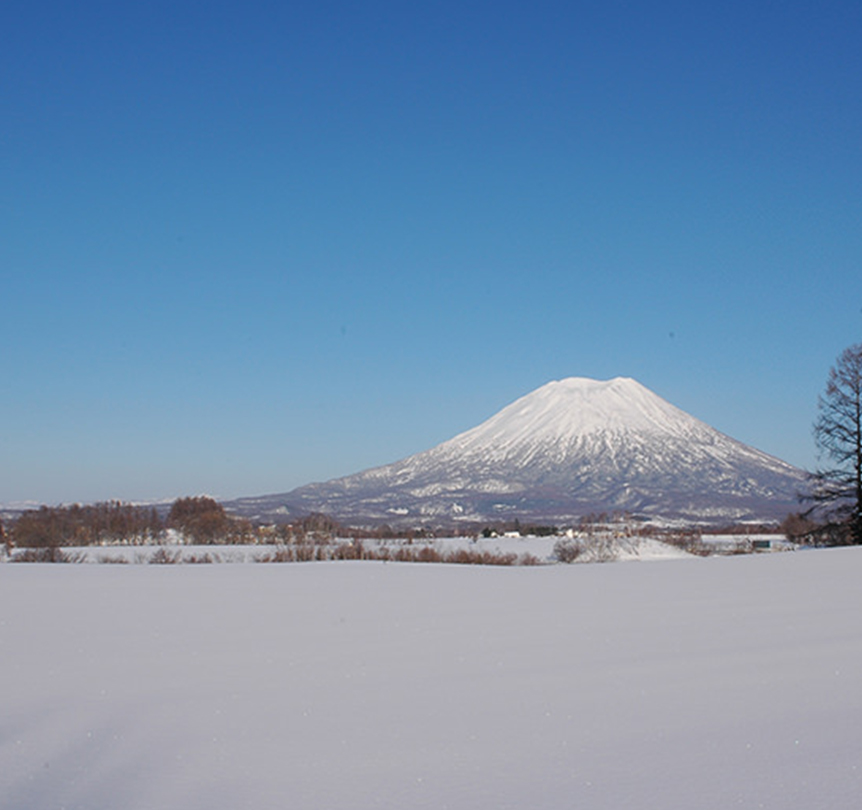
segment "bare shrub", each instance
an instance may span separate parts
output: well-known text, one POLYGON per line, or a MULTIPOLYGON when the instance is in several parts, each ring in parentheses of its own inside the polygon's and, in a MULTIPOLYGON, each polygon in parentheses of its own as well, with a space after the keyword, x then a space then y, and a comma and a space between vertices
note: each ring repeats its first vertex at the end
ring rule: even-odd
POLYGON ((559 562, 569 564, 575 562, 580 556, 583 550, 581 544, 577 541, 573 539, 561 539, 555 543, 553 550, 553 557, 559 562))
POLYGON ((147 560, 149 564, 171 565, 180 563, 182 559, 181 553, 168 550, 165 546, 160 546, 151 554, 147 560))
POLYGON ((457 564, 480 565, 500 565, 505 566, 514 565, 518 559, 518 555, 514 553, 504 553, 499 551, 467 549, 462 549, 453 550, 441 556, 439 560, 433 561, 457 564))
POLYGON ((287 563, 296 561, 295 547, 286 545, 280 545, 270 551, 261 553, 253 557, 254 561, 260 563, 287 563))
POLYGON ((324 550, 314 544, 302 542, 304 543, 278 545, 273 551, 260 554, 253 559, 257 562, 263 562, 284 563, 321 561, 329 559, 324 550))
POLYGON ((116 556, 108 554, 102 554, 97 559, 98 564, 128 564, 128 559, 122 556, 116 556))
POLYGON ((661 537, 662 542, 691 554, 699 556, 708 556, 713 553, 713 549, 708 545, 704 543, 700 532, 695 530, 677 530, 679 531, 669 532, 661 537))
POLYGON ((518 558, 517 553, 508 553, 485 551, 481 554, 481 559, 475 564, 506 566, 511 566, 515 564, 518 558))
POLYGON ((34 563, 82 563, 86 561, 86 554, 79 552, 72 552, 53 546, 41 548, 27 548, 14 551, 9 560, 11 562, 34 563))
POLYGON ((411 547, 399 546, 391 556, 391 559, 397 562, 411 562, 415 561, 415 549, 411 547))
POLYGON ((445 561, 449 563, 460 564, 474 564, 478 553, 472 550, 464 549, 457 549, 448 553, 445 561))
POLYGON ((353 543, 339 543, 332 550, 331 555, 331 559, 338 560, 355 560, 360 558, 353 543))
POLYGON ((315 545, 308 543, 303 543, 293 546, 295 562, 310 562, 315 560, 316 554, 316 549, 315 545))
POLYGON ((443 557, 438 550, 431 546, 423 546, 415 556, 416 562, 433 563, 438 563, 443 561, 443 557))
POLYGON ((193 553, 191 554, 182 556, 181 560, 183 563, 194 564, 208 564, 217 563, 221 561, 218 555, 213 555, 209 553, 193 553))
POLYGON ((609 562, 615 560, 618 556, 620 549, 619 544, 616 539, 608 534, 598 533, 591 538, 585 545, 584 561, 595 562, 609 562))

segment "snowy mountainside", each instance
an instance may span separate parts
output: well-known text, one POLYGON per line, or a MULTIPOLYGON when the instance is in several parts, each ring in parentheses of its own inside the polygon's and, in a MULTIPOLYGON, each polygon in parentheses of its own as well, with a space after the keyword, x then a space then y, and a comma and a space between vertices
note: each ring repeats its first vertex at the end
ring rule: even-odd
POLYGON ((566 522, 594 512, 625 511, 645 517, 704 521, 763 520, 779 518, 798 506, 797 496, 804 486, 805 472, 729 437, 665 401, 633 379, 618 378, 607 381, 571 378, 549 383, 510 404, 482 424, 428 450, 390 464, 331 481, 306 485, 286 494, 236 501, 229 505, 237 512, 264 517, 279 509, 282 517, 319 510, 348 523, 434 524, 514 518, 566 522))

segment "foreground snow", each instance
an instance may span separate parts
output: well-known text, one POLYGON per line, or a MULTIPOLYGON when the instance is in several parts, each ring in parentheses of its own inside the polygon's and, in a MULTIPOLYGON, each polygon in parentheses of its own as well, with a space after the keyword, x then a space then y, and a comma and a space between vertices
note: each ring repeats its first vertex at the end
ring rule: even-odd
POLYGON ((852 808, 862 793, 862 549, 636 564, 515 568, 367 563, 179 566, 1 565, 0 575, 0 805, 21 810, 309 808, 519 808, 852 808))

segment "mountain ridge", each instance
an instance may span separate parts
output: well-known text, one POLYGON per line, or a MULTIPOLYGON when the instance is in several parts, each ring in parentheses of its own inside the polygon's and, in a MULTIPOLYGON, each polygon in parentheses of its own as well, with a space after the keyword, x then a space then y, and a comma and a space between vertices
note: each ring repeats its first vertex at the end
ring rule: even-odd
POLYGON ((329 481, 309 484, 286 493, 230 502, 232 509, 242 514, 285 518, 317 510, 352 524, 432 525, 512 519, 566 522, 595 512, 626 511, 643 518, 708 522, 779 519, 792 509, 805 482, 805 473, 783 461, 733 439, 669 403, 632 378, 619 377, 604 381, 574 376, 550 382, 514 401, 480 424, 436 446, 401 460, 329 481))

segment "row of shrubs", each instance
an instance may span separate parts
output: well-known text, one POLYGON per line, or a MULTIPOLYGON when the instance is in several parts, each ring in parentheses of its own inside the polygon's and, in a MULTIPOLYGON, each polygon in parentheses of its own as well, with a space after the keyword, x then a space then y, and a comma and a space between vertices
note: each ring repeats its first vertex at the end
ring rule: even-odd
POLYGON ((539 558, 531 554, 506 553, 494 550, 461 548, 442 550, 438 547, 424 544, 368 547, 360 539, 329 546, 298 544, 280 546, 272 551, 255 559, 261 562, 297 562, 335 560, 374 560, 379 561, 511 566, 516 565, 540 565, 539 558))
MULTIPOLYGON (((444 550, 428 545, 406 545, 373 547, 367 546, 360 540, 330 544, 301 543, 280 545, 254 555, 251 560, 261 563, 295 563, 319 561, 362 560, 396 562, 510 566, 532 566, 541 564, 539 558, 529 553, 519 554, 487 550, 461 548, 444 550)), ((213 552, 159 546, 149 554, 137 552, 132 562, 154 564, 196 564, 219 563, 226 561, 223 556, 213 552)), ((54 547, 16 550, 10 557, 10 562, 84 563, 90 559, 85 552, 54 547)), ((103 554, 95 560, 100 563, 125 564, 131 562, 127 557, 103 554)))

